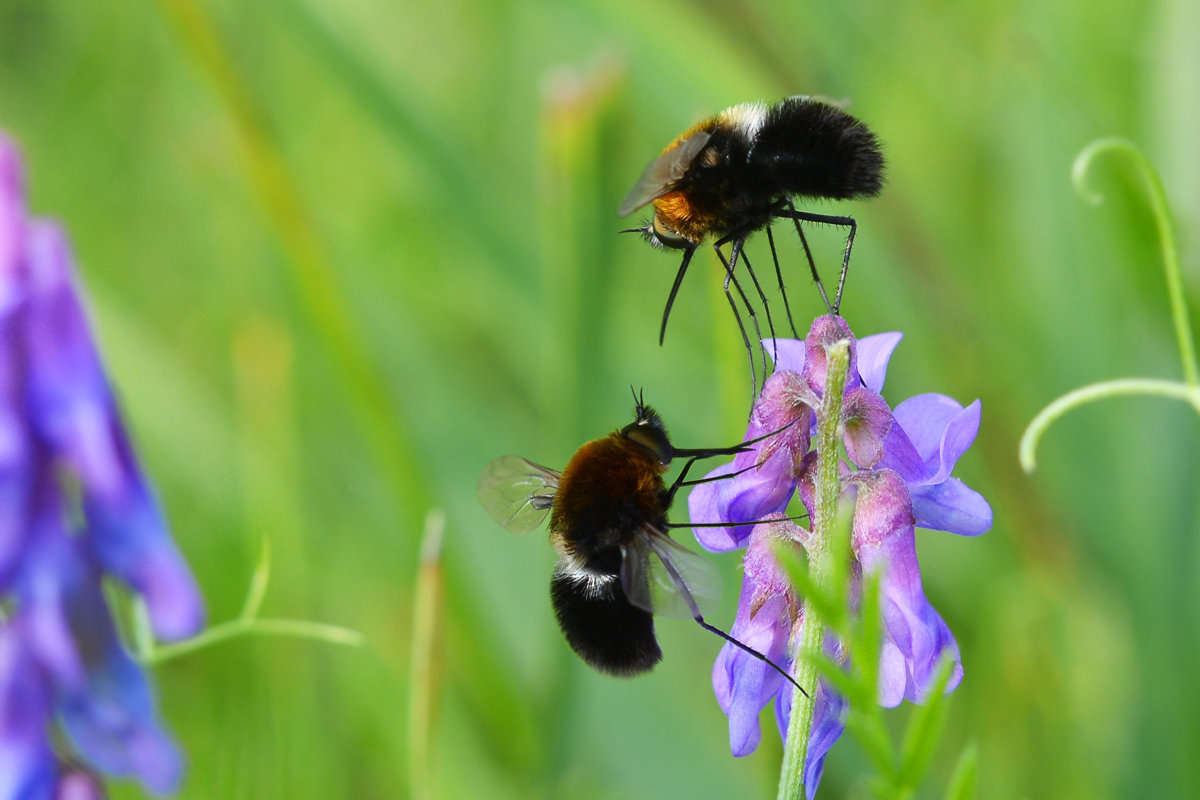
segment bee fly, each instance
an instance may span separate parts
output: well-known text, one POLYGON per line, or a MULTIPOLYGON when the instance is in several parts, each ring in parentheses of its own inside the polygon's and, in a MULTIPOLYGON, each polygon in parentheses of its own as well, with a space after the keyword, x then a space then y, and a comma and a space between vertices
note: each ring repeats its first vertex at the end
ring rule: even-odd
POLYGON ((623 232, 640 232, 652 245, 685 251, 664 310, 660 331, 661 345, 670 311, 693 254, 706 237, 717 237, 713 245, 726 270, 724 289, 751 358, 752 388, 756 390, 753 350, 729 286, 732 282, 749 314, 758 338, 762 339, 755 313, 734 274, 739 258, 744 262, 765 310, 772 338, 775 334, 767 300, 743 249, 748 236, 766 227, 781 295, 791 324, 791 314, 769 225, 776 219, 790 219, 795 226, 822 299, 831 314, 838 314, 857 225, 853 218, 797 211, 792 199, 854 199, 875 197, 881 190, 884 161, 876 136, 861 122, 832 103, 805 96, 793 96, 769 108, 760 102, 733 106, 689 128, 666 147, 662 154, 647 166, 618 209, 618 216, 626 216, 648 204, 653 204, 653 216, 644 226, 623 232), (835 301, 828 301, 800 222, 825 223, 849 228, 835 301), (728 260, 720 248, 731 244, 728 260))
POLYGON ((528 533, 550 515, 550 538, 559 558, 551 582, 551 598, 557 620, 570 646, 590 667, 615 676, 631 676, 651 670, 662 656, 654 631, 653 615, 688 618, 773 667, 803 692, 788 673, 762 654, 705 621, 701 608, 714 599, 720 579, 713 565, 668 537, 667 529, 680 526, 667 522, 667 511, 678 489, 712 479, 685 480, 696 459, 739 453, 775 433, 731 447, 694 450, 673 447, 659 415, 635 396, 635 421, 605 437, 583 444, 560 473, 510 454, 490 461, 479 479, 478 494, 483 506, 500 525, 514 533, 528 533), (677 479, 667 488, 662 477, 675 457, 688 458, 677 479))

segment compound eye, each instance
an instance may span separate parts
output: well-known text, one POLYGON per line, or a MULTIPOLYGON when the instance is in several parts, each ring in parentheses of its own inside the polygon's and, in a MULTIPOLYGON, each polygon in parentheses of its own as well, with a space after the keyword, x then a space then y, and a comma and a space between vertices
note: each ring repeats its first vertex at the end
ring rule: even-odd
POLYGON ((678 234, 670 227, 666 223, 657 211, 651 223, 651 233, 660 246, 678 249, 686 249, 694 247, 695 243, 678 234))
POLYGON ((644 448, 657 457, 662 466, 670 466, 673 450, 666 433, 662 428, 647 420, 643 420, 627 425, 622 431, 626 438, 644 448))

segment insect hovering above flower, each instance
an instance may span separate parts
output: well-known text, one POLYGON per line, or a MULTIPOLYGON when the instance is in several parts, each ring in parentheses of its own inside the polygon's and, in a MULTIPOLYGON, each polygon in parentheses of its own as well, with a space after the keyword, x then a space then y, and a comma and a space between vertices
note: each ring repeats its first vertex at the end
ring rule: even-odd
POLYGON ((772 337, 774 332, 767 300, 743 249, 748 236, 766 227, 778 281, 790 322, 791 316, 769 225, 776 219, 791 219, 802 242, 814 280, 831 315, 838 313, 857 226, 854 218, 798 211, 792 198, 842 200, 875 197, 881 189, 884 161, 876 136, 860 121, 828 101, 796 95, 769 107, 761 103, 737 104, 683 131, 644 171, 617 210, 622 217, 652 203, 654 213, 644 226, 624 232, 640 232, 652 245, 685 251, 664 310, 660 331, 661 345, 670 311, 693 254, 706 238, 715 237, 713 245, 726 268, 725 291, 751 358, 752 388, 756 387, 751 344, 729 287, 732 282, 747 310, 760 340, 757 317, 734 273, 740 257, 744 261, 765 310, 772 337), (832 224, 849 229, 837 291, 830 304, 802 230, 800 222, 832 224), (728 259, 720 248, 731 245, 728 259))
POLYGON ((605 437, 583 444, 560 473, 510 454, 490 461, 478 481, 478 495, 483 506, 500 525, 514 533, 529 533, 549 515, 551 542, 559 556, 551 583, 551 597, 557 620, 570 646, 589 666, 611 675, 630 676, 650 671, 663 655, 655 637, 653 615, 688 618, 772 666, 794 684, 789 674, 761 654, 706 622, 701 609, 714 599, 720 580, 713 565, 668 537, 667 529, 677 526, 667 522, 667 511, 679 488, 707 481, 685 479, 696 459, 744 452, 761 438, 726 448, 696 450, 673 447, 660 416, 636 397, 634 421, 605 437), (678 478, 667 488, 662 478, 675 456, 688 458, 678 478))

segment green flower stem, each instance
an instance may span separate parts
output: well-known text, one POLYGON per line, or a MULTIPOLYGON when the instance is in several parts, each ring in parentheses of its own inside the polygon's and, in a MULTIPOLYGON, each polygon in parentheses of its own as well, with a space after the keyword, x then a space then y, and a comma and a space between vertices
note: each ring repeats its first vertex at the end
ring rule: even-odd
POLYGON ((427 514, 421 547, 421 557, 415 582, 409 688, 409 757, 410 797, 414 800, 425 800, 434 796, 431 762, 431 746, 441 672, 439 659, 444 608, 444 581, 441 551, 446 519, 441 509, 433 509, 427 514))
POLYGON ((1102 196, 1087 190, 1086 177, 1095 158, 1102 153, 1112 151, 1122 153, 1133 161, 1146 184, 1158 233, 1173 320, 1182 362, 1184 380, 1191 387, 1200 387, 1200 376, 1184 291, 1178 248, 1163 185, 1157 171, 1141 151, 1130 141, 1115 136, 1094 141, 1084 148, 1076 158, 1072 168, 1072 179, 1077 192, 1095 205, 1103 201, 1102 196))
MULTIPOLYGON (((839 474, 841 431, 841 410, 849 362, 849 341, 842 340, 827 348, 826 386, 819 415, 816 444, 817 456, 815 495, 815 516, 812 522, 811 537, 806 548, 809 560, 809 577, 818 590, 829 591, 831 531, 836 523, 841 489, 839 474)), ((795 694, 791 711, 781 770, 778 800, 803 800, 805 796, 804 774, 817 686, 817 667, 805 654, 821 652, 825 625, 812 603, 806 603, 799 641, 795 643, 794 674, 796 681, 810 693, 810 697, 795 694)))
POLYGON ((1036 449, 1042 435, 1053 422, 1074 408, 1101 398, 1128 395, 1147 395, 1173 398, 1189 402, 1200 414, 1200 387, 1186 385, 1177 381, 1144 378, 1132 378, 1100 382, 1081 387, 1060 397, 1045 408, 1031 421, 1022 437, 1019 448, 1020 463, 1027 473, 1036 469, 1036 449))
POLYGON ((238 618, 211 627, 192 639, 175 644, 156 647, 141 657, 144 663, 152 666, 224 641, 244 635, 257 634, 288 636, 350 646, 360 646, 363 641, 362 635, 355 631, 337 626, 303 620, 275 618, 255 619, 238 618))

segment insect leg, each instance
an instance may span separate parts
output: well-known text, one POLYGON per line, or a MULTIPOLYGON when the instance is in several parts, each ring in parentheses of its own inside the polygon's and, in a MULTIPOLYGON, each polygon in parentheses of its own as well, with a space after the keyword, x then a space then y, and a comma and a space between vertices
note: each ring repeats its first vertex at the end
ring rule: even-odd
MULTIPOLYGON (((731 240, 731 252, 729 261, 726 266, 728 276, 733 277, 739 257, 746 263, 748 272, 766 309, 766 298, 763 294, 756 277, 753 273, 744 252, 744 235, 731 240)), ((755 311, 747 297, 734 278, 734 283, 751 319, 755 332, 755 344, 759 347, 765 383, 768 370, 766 355, 762 350, 762 336, 755 311)), ((774 337, 773 326, 770 321, 769 308, 766 312, 770 331, 774 337)), ((751 407, 757 395, 757 390, 752 391, 751 407)), ((716 252, 721 255, 719 247, 715 245, 716 252)), ((753 350, 748 354, 753 361, 753 350)))
MULTIPOLYGON (((727 271, 730 275, 734 273, 739 256, 746 265, 747 272, 751 277, 760 299, 763 303, 770 333, 774 341, 775 335, 768 299, 765 295, 744 249, 746 231, 735 231, 714 243, 714 248, 725 264, 727 271), (727 243, 731 243, 731 257, 727 263, 720 249, 727 243)), ((760 348, 762 338, 755 314, 746 297, 738 286, 739 292, 753 321, 760 348)), ((769 371, 766 361, 766 353, 762 352, 764 381, 769 371)))
MULTIPOLYGON (((817 280, 822 296, 826 301, 831 313, 835 315, 839 313, 841 299, 847 275, 851 252, 857 228, 857 224, 854 218, 846 216, 834 216, 798 211, 789 203, 787 209, 780 209, 776 214, 793 220, 802 240, 805 241, 799 223, 803 221, 841 226, 849 229, 838 286, 833 305, 829 306, 825 292, 818 278, 817 280)), ((816 271, 810 256, 810 264, 813 268, 815 278, 816 271)), ((807 242, 805 246, 807 251, 807 242)))
POLYGON ((701 626, 770 666, 774 669, 807 698, 809 694, 799 685, 789 673, 765 655, 743 643, 720 629, 706 622, 685 582, 669 558, 662 558, 661 561, 673 584, 679 588, 696 622, 701 626))
POLYGON ((696 622, 706 629, 712 632, 756 658, 762 661, 776 671, 806 697, 811 697, 795 680, 789 673, 765 655, 743 643, 723 631, 708 623, 698 613, 694 618, 696 622))
MULTIPOLYGON (((786 291, 784 284, 770 225, 766 228, 767 239, 769 244, 777 278, 778 285, 784 303, 789 325, 793 334, 793 338, 800 338, 794 323, 786 291)), ((807 252, 807 243, 805 242, 805 248, 807 252)))
POLYGON ((761 335, 753 308, 733 273, 730 263, 719 249, 716 249, 717 254, 725 268, 726 272, 723 288, 742 336, 744 345, 749 358, 751 370, 751 405, 757 396, 757 376, 753 352, 749 337, 734 299, 729 289, 731 281, 746 308, 754 326, 756 335, 761 341, 761 335))
POLYGON ((678 270, 665 307, 662 319, 660 331, 660 346, 662 346, 665 336, 665 331, 670 313, 677 294, 692 257, 695 251, 694 246, 685 251, 681 264, 678 270))
MULTIPOLYGON (((768 301, 753 270, 747 254, 744 249, 740 252, 742 260, 746 265, 747 270, 753 281, 760 298, 763 302, 772 344, 772 366, 778 360, 776 338, 768 301)), ((768 373, 765 350, 763 352, 764 384, 768 373)))

